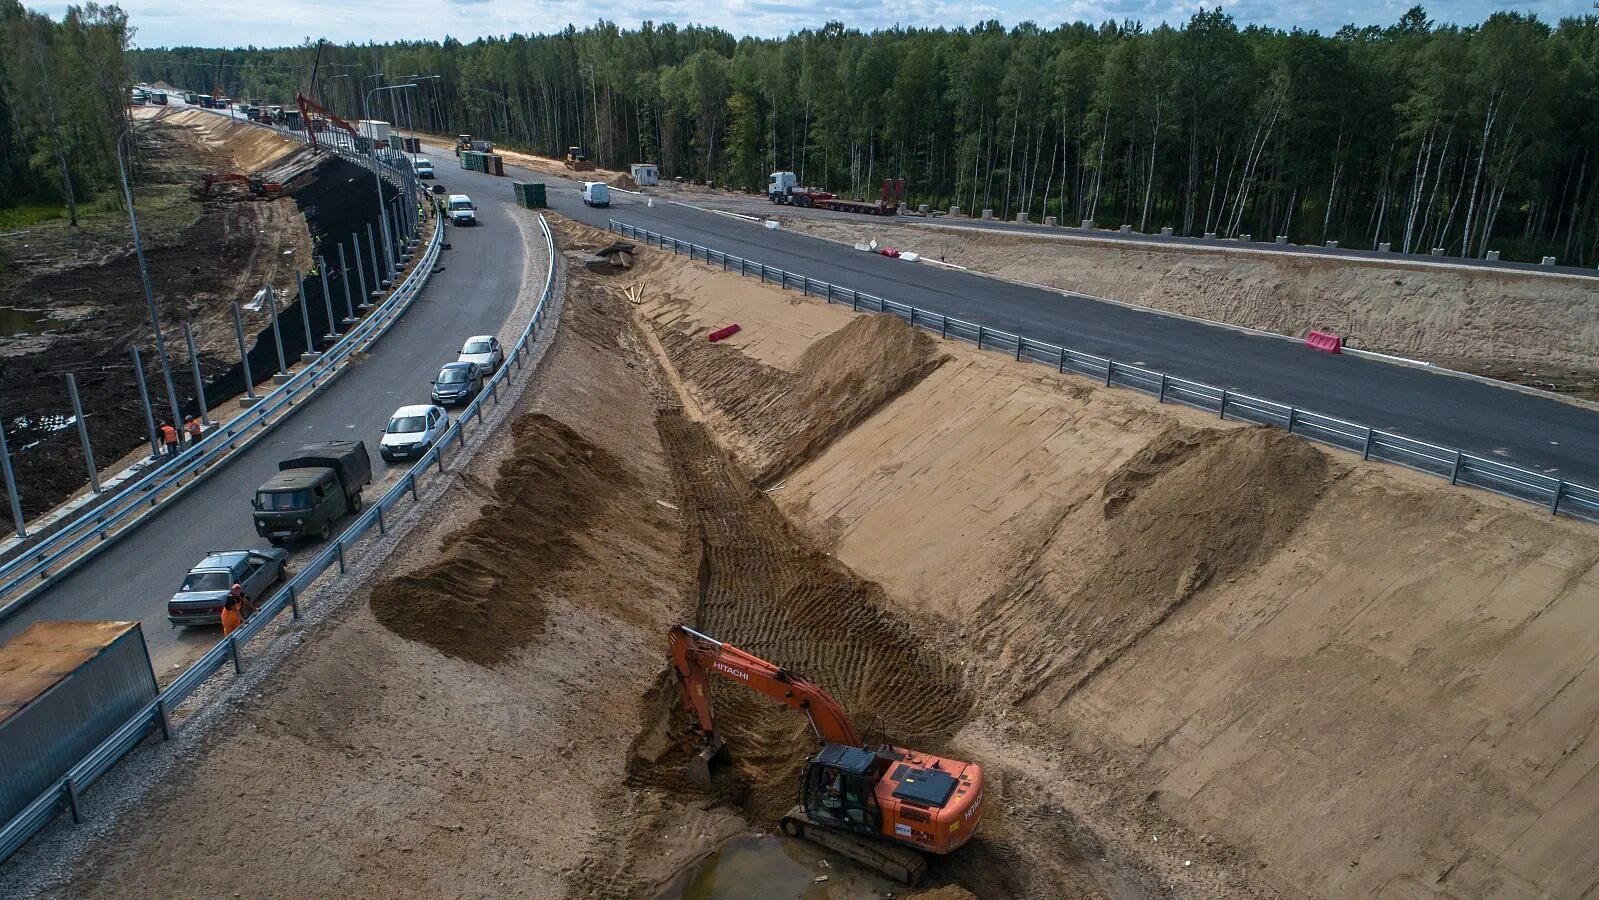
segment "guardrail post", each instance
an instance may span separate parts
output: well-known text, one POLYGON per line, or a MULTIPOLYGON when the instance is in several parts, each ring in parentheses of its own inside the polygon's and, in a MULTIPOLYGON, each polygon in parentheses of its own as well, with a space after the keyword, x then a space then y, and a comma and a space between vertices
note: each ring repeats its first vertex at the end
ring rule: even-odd
POLYGON ((1162 372, 1160 381, 1158 397, 1159 402, 1164 404, 1168 386, 1168 376, 1162 372))
POLYGON ((1287 425, 1288 434, 1293 434, 1297 413, 1297 408, 1291 406, 1290 409, 1287 425))
MULTIPOLYGON (((1017 347, 1015 355, 1015 361, 1021 361, 1025 342, 1024 338, 1019 335, 1017 337, 1017 347)), ((913 312, 913 319, 914 317, 914 310, 913 312)))
POLYGON ((1224 420, 1226 417, 1226 411, 1229 392, 1225 389, 1222 391, 1219 410, 1219 418, 1224 420))
POLYGON ((806 276, 802 276, 801 279, 802 296, 809 296, 809 285, 810 279, 806 276))
POLYGON ((168 708, 164 697, 158 697, 157 702, 157 711, 158 719, 162 734, 163 741, 169 741, 172 737, 173 731, 168 708))
POLYGON ((1557 484, 1550 507, 1550 511, 1552 515, 1558 515, 1559 507, 1565 486, 1565 482, 1561 479, 1557 484))
POLYGON ((335 547, 339 569, 341 575, 346 573, 346 562, 342 540, 337 542, 335 547))
POLYGON ((759 279, 764 284, 766 280, 766 265, 763 263, 759 265, 759 279))
POLYGON ((977 348, 982 350, 985 331, 984 326, 980 325, 978 327, 977 342, 977 348))
POLYGON ((230 635, 226 638, 229 648, 229 653, 233 663, 236 675, 242 674, 242 662, 236 635, 230 635))
POLYGON ((375 507, 377 512, 376 519, 380 534, 386 534, 386 529, 384 519, 382 506, 380 504, 375 507))
POLYGON ((940 334, 941 338, 947 338, 948 326, 948 317, 945 315, 940 315, 940 334))
POLYGON ((740 258, 740 276, 747 276, 747 259, 740 258))
POLYGON ((860 307, 859 304, 860 297, 859 292, 852 289, 851 291, 852 299, 852 311, 858 312, 860 307))
POLYGON ((1105 386, 1111 386, 1115 365, 1114 361, 1108 358, 1107 357, 1106 364, 1105 386))
MULTIPOLYGON (((407 484, 414 501, 419 500, 418 493, 415 476, 407 475, 407 484)), ((440 459, 440 470, 442 473, 442 462, 439 456, 436 456, 436 459, 440 459)))
POLYGON ((1374 441, 1374 429, 1367 427, 1362 454, 1362 460, 1369 460, 1374 441))
POLYGON ((498 404, 497 391, 498 381, 491 383, 491 391, 490 396, 494 401, 497 406, 498 404))
MULTIPOLYGON (((291 611, 291 618, 296 621, 301 617, 298 605, 297 591, 292 584, 288 587, 289 595, 289 603, 291 611)), ((342 549, 341 547, 341 573, 343 572, 342 549)))
POLYGON ((75 780, 69 774, 64 780, 64 788, 69 809, 73 821, 76 825, 82 822, 80 810, 79 796, 75 780))
POLYGON ((1455 458, 1450 479, 1451 485, 1457 484, 1463 461, 1463 452, 1458 450, 1455 453, 1455 458))

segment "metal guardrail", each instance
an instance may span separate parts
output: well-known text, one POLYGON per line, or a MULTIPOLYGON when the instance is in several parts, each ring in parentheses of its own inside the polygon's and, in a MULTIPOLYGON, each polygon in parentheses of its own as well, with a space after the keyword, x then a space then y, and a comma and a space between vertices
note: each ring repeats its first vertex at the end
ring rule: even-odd
POLYGON ((608 220, 609 231, 749 276, 860 310, 893 314, 916 327, 1014 356, 1017 361, 1045 364, 1061 372, 1088 376, 1104 383, 1135 389, 1156 397, 1161 402, 1174 402, 1217 413, 1218 417, 1281 427, 1298 437, 1362 454, 1363 459, 1385 461, 1544 507, 1552 513, 1599 523, 1599 489, 1361 424, 1113 360, 947 316, 814 279, 613 220, 608 220))
POLYGON ((386 533, 385 513, 409 498, 414 502, 419 498, 417 482, 432 467, 444 472, 443 454, 453 446, 457 451, 466 445, 465 424, 475 417, 481 425, 483 405, 490 400, 498 404, 498 387, 510 379, 513 364, 518 372, 524 368, 524 359, 545 321, 555 276, 555 252, 552 234, 543 215, 538 218, 549 256, 544 286, 532 317, 508 357, 474 400, 465 407, 436 442, 405 474, 259 608, 248 621, 192 664, 161 691, 155 700, 138 712, 0 829, 0 860, 6 859, 64 809, 81 821, 81 793, 154 730, 160 729, 165 740, 174 734, 171 713, 193 695, 203 683, 231 661, 236 673, 244 671, 244 646, 287 610, 298 620, 300 595, 335 565, 341 575, 346 571, 346 553, 375 527, 380 534, 386 533))
MULTIPOLYGON (((251 408, 188 448, 176 461, 159 465, 0 566, 0 599, 13 598, 0 607, 0 622, 22 608, 31 596, 90 559, 125 534, 159 504, 174 495, 163 492, 181 488, 210 474, 219 463, 279 422, 274 417, 342 372, 342 364, 354 353, 363 351, 403 313, 428 279, 441 247, 443 229, 438 227, 411 274, 390 292, 390 296, 315 360, 265 396, 251 408)), ((396 168, 342 147, 329 148, 343 159, 370 169, 375 164, 398 180, 396 168)))

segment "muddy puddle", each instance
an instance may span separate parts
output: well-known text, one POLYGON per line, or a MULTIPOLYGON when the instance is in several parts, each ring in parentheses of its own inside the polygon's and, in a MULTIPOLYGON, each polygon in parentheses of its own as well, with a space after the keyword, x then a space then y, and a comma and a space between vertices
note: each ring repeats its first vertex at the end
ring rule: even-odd
POLYGON ((49 314, 45 311, 6 307, 0 307, 0 338, 36 334, 49 329, 49 314))
POLYGON ((856 900, 896 896, 905 892, 905 888, 806 842, 776 835, 745 835, 734 838, 680 876, 659 896, 658 900, 856 900))

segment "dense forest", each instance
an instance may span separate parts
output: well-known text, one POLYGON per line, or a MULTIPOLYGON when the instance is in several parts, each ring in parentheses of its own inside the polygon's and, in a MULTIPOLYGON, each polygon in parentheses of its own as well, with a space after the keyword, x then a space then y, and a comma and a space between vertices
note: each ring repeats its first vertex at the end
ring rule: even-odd
POLYGON ((31 202, 63 206, 74 225, 77 221, 77 205, 116 180, 116 141, 127 119, 128 75, 125 53, 131 34, 126 14, 120 8, 92 3, 69 7, 61 22, 24 8, 17 0, 0 0, 0 208, 31 202))
MULTIPOLYGON (((1115 226, 1320 241, 1475 256, 1497 249, 1510 259, 1556 255, 1563 263, 1599 263, 1599 17, 1590 14, 1551 25, 1527 14, 1500 13, 1475 26, 1438 25, 1418 6, 1389 27, 1347 27, 1332 35, 1240 26, 1222 10, 1200 11, 1180 27, 1121 24, 890 30, 864 33, 834 23, 779 39, 738 38, 717 29, 648 24, 628 31, 609 23, 544 35, 323 48, 317 93, 331 108, 359 116, 365 89, 425 74, 409 106, 371 113, 439 133, 471 132, 553 156, 580 144, 604 167, 655 160, 664 174, 759 191, 771 170, 794 169, 804 182, 859 196, 874 194, 882 177, 904 176, 916 202, 1115 226)), ((141 79, 282 102, 308 85, 313 47, 227 51, 181 48, 134 52, 131 67, 141 79)))

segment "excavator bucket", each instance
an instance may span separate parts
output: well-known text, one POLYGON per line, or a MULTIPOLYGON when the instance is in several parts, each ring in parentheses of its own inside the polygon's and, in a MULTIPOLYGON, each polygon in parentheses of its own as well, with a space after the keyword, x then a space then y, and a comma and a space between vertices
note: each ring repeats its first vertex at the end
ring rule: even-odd
POLYGON ((712 781, 710 769, 713 759, 718 756, 725 746, 725 741, 719 736, 714 736, 703 746, 699 750, 690 761, 687 767, 687 774, 691 782, 702 789, 709 790, 712 786, 712 781))

